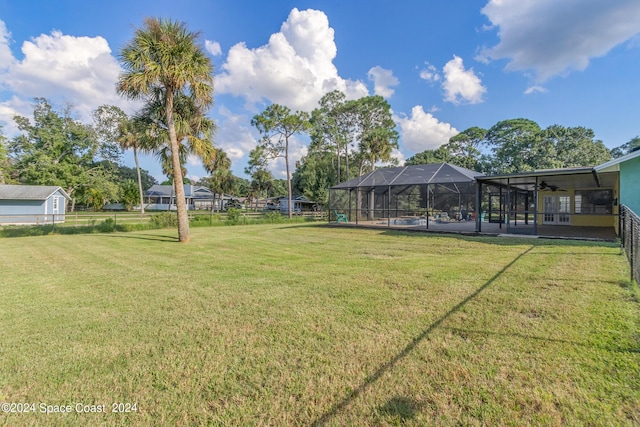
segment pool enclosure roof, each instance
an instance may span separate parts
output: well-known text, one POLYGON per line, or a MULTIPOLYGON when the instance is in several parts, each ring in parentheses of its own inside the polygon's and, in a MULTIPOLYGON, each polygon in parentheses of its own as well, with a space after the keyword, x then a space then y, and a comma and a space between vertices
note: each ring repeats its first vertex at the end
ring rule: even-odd
POLYGON ((467 183, 471 183, 475 182, 476 178, 484 175, 481 173, 446 163, 429 164, 386 168, 377 169, 360 177, 349 180, 332 187, 331 189, 339 190, 340 189, 347 190, 357 188, 391 186, 400 186, 434 184, 467 183))

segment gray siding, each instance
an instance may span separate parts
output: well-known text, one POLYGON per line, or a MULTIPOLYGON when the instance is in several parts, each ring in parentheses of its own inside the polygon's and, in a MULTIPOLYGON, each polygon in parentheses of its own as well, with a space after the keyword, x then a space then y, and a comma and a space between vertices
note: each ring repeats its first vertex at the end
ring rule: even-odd
POLYGON ((43 224, 55 222, 63 222, 65 219, 66 199, 59 190, 50 196, 45 200, 0 200, 0 224, 43 224), (54 204, 54 198, 57 199, 58 206, 57 213, 54 218, 53 212, 54 204))

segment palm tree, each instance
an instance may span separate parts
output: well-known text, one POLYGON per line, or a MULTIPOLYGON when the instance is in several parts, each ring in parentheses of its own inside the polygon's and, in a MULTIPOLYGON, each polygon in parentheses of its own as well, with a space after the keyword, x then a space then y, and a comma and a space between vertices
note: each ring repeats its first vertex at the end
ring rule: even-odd
MULTIPOLYGON (((214 148, 212 139, 216 129, 215 122, 203 114, 193 97, 181 93, 174 96, 174 120, 177 138, 179 142, 179 153, 181 164, 184 164, 188 155, 195 155, 201 159, 206 170, 209 171, 209 165, 216 162, 218 150, 214 148)), ((171 165, 172 161, 172 150, 167 125, 164 121, 164 90, 159 90, 141 111, 137 114, 136 119, 140 127, 145 128, 144 147, 149 150, 155 151, 160 160, 171 165)), ((182 168, 183 176, 186 170, 182 168)))
MULTIPOLYGON (((183 96, 189 99, 195 112, 202 118, 213 104, 213 66, 210 59, 198 43, 199 34, 188 31, 184 23, 155 18, 147 18, 142 28, 137 29, 133 39, 121 50, 120 59, 125 70, 120 76, 117 85, 117 90, 120 94, 132 99, 143 99, 149 105, 162 100, 164 107, 162 122, 166 127, 171 154, 171 163, 175 187, 178 216, 178 233, 180 242, 188 242, 190 238, 186 203, 184 193, 180 147, 176 122, 176 98, 183 96)), ((180 121, 184 123, 185 116, 180 121)))
POLYGON ((119 135, 116 141, 122 150, 131 149, 133 153, 137 176, 137 183, 139 195, 140 208, 141 214, 144 214, 144 197, 141 178, 141 174, 139 164, 138 153, 141 149, 141 134, 135 127, 135 123, 131 120, 127 118, 126 120, 122 121, 119 127, 119 135))
MULTIPOLYGON (((212 139, 216 129, 215 123, 198 111, 192 99, 181 93, 174 98, 174 115, 177 138, 179 142, 180 173, 184 181, 187 171, 184 165, 189 155, 195 155, 201 159, 206 170, 210 173, 210 165, 219 161, 220 154, 226 154, 213 146, 212 139)), ((140 142, 145 151, 154 153, 160 162, 164 174, 168 177, 173 177, 172 152, 167 127, 164 121, 164 96, 162 90, 158 90, 143 109, 137 113, 134 119, 137 128, 145 130, 141 134, 140 142)), ((172 181, 175 188, 175 180, 172 181)))
POLYGON ((143 150, 141 141, 144 131, 133 118, 128 116, 123 110, 116 106, 112 105, 102 105, 93 112, 93 117, 96 131, 100 139, 104 142, 104 146, 110 147, 114 142, 122 152, 132 148, 136 168, 137 178, 137 184, 141 209, 141 214, 144 214, 144 199, 138 155, 139 151, 143 150))

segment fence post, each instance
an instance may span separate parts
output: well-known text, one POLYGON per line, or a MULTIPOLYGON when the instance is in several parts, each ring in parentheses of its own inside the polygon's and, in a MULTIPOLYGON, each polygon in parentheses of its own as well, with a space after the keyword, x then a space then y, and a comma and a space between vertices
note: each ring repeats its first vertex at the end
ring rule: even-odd
POLYGON ((634 279, 635 258, 634 249, 636 244, 638 243, 635 235, 634 224, 635 221, 631 220, 630 223, 630 229, 631 235, 629 249, 630 272, 631 278, 632 283, 634 279))
POLYGON ((618 232, 620 237, 621 249, 624 253, 624 231, 625 233, 624 226, 624 206, 619 207, 618 222, 618 232))

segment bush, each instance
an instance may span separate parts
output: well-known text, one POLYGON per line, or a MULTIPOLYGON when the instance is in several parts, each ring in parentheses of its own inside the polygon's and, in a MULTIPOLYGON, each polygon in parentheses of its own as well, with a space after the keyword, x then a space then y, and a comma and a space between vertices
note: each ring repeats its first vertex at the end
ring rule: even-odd
POLYGON ((240 223, 241 211, 233 207, 228 209, 227 214, 227 223, 233 225, 240 223))
POLYGON ((218 214, 214 215, 208 214, 210 215, 204 214, 194 214, 191 218, 190 225, 196 227, 203 227, 213 225, 213 221, 219 221, 220 215, 218 214))
POLYGON ((272 223, 279 223, 283 222, 283 217, 279 212, 275 212, 269 211, 271 212, 264 212, 263 217, 267 222, 272 223))
POLYGON ((106 218, 103 222, 99 224, 98 229, 101 232, 110 232, 114 231, 115 227, 115 222, 113 218, 106 218))
POLYGON ((177 215, 175 213, 167 212, 155 214, 151 217, 150 222, 152 228, 168 228, 177 227, 178 223, 177 219, 177 215))

